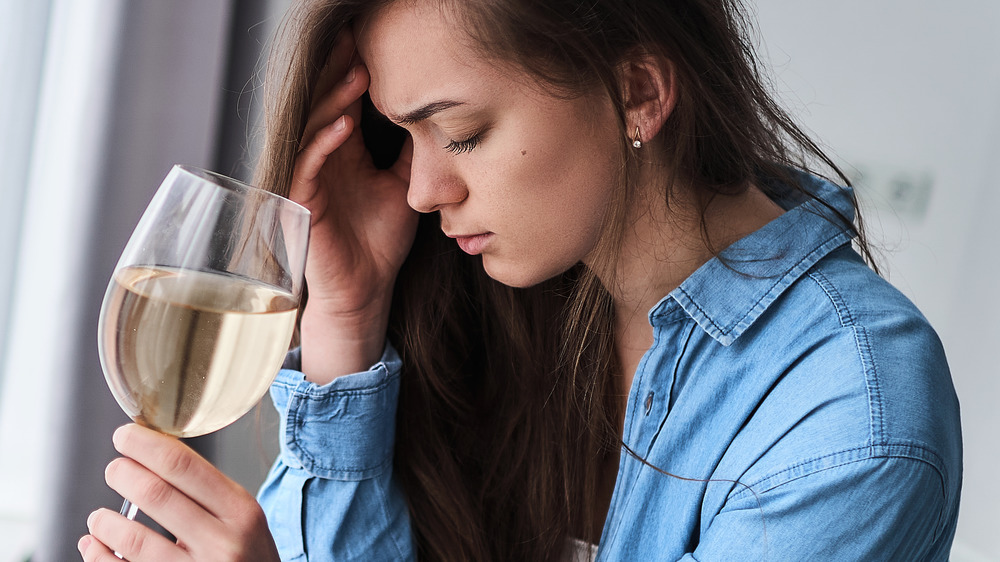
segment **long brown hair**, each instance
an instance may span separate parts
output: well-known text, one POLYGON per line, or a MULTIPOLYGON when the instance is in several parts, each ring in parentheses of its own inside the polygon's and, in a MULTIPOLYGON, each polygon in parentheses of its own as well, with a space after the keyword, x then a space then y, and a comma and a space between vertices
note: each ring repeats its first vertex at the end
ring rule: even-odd
MULTIPOLYGON (((507 288, 486 276, 478 258, 465 256, 440 232, 435 215, 423 215, 413 247, 397 278, 388 336, 403 358, 404 370, 398 408, 394 471, 408 501, 416 546, 423 560, 551 560, 560 558, 567 535, 586 537, 604 519, 593 493, 599 488, 601 461, 621 446, 618 424, 623 414, 613 333, 614 308, 608 293, 590 270, 579 266, 532 289, 507 288)), ((739 193, 764 178, 780 181, 810 197, 788 171, 817 165, 848 182, 835 165, 771 98, 750 45, 750 25, 737 0, 437 0, 451 6, 483 55, 516 65, 567 97, 600 90, 618 109, 621 144, 621 186, 597 251, 610 264, 622 236, 639 164, 630 148, 618 64, 640 51, 668 58, 676 67, 680 99, 662 131, 662 162, 673 175, 662 194, 668 198, 676 177, 713 196, 739 193)), ((277 87, 268 110, 266 138, 256 182, 279 193, 287 193, 294 161, 309 111, 314 84, 339 32, 394 0, 304 0, 285 22, 286 48, 272 57, 268 83, 277 87)), ((379 130, 363 120, 364 138, 378 160, 393 153, 392 131, 379 130)), ((859 227, 860 248, 869 254, 859 227)))

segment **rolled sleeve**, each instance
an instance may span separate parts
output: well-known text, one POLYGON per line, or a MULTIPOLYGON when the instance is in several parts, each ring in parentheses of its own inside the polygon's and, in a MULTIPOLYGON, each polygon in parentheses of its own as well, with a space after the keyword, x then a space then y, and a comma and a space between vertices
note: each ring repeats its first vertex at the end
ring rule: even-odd
POLYGON ((790 560, 947 560, 948 553, 937 539, 941 532, 954 533, 954 528, 942 529, 940 525, 947 505, 941 472, 925 454, 880 456, 863 451, 845 451, 808 464, 797 466, 767 481, 749 485, 734 494, 726 508, 711 522, 695 551, 681 560, 722 560, 745 559, 790 560))
POLYGON ((258 495, 281 558, 290 562, 328 562, 346 560, 415 560, 406 502, 392 474, 393 446, 401 361, 395 349, 387 344, 381 360, 367 371, 344 376, 322 386, 309 382, 299 370, 300 358, 297 350, 290 353, 271 388, 271 395, 280 415, 281 452, 258 495))
POLYGON ((280 460, 286 465, 322 478, 349 481, 368 479, 379 475, 390 467, 394 441, 395 419, 401 361, 394 348, 387 344, 381 360, 367 371, 340 377, 323 386, 307 381, 303 373, 286 368, 299 366, 297 352, 291 354, 271 387, 271 396, 280 416, 281 453, 280 460))

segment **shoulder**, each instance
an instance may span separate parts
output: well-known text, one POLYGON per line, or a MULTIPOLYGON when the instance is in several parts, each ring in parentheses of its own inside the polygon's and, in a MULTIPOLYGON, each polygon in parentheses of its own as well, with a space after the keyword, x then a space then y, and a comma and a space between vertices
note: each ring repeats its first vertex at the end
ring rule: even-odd
POLYGON ((891 497, 881 514, 903 519, 891 528, 902 529, 915 514, 911 507, 929 511, 926 523, 938 537, 953 531, 961 485, 962 459, 959 408, 942 344, 927 320, 905 296, 868 268, 848 245, 825 256, 789 286, 733 345, 733 356, 751 364, 743 371, 755 377, 759 397, 731 442, 714 475, 738 475, 739 485, 730 487, 717 502, 730 505, 782 502, 835 502, 819 511, 830 514, 882 504, 862 498, 891 497))
POLYGON ((871 423, 871 445, 893 442, 927 442, 942 446, 958 435, 941 432, 942 428, 958 429, 958 403, 944 349, 934 329, 913 303, 888 282, 869 269, 848 245, 821 260, 803 276, 787 294, 788 305, 796 310, 805 325, 816 326, 816 330, 802 330, 819 354, 827 350, 832 369, 841 369, 846 378, 840 382, 864 384, 871 423))
POLYGON ((961 438, 958 403, 943 348, 933 328, 915 306, 893 286, 869 269, 848 245, 830 253, 797 279, 737 343, 772 365, 770 386, 753 417, 764 424, 787 429, 780 434, 768 434, 769 450, 755 462, 753 480, 775 482, 870 459, 906 458, 931 466, 941 480, 941 487, 957 497, 961 479, 961 438))
POLYGON ((778 363, 782 377, 790 383, 822 385, 825 381, 831 385, 863 390, 863 402, 871 419, 870 439, 873 446, 888 440, 921 439, 934 429, 924 422, 958 414, 958 406, 944 349, 935 331, 913 303, 889 283, 866 266, 849 246, 844 246, 819 261, 790 286, 769 308, 741 343, 749 350, 766 350, 778 363))

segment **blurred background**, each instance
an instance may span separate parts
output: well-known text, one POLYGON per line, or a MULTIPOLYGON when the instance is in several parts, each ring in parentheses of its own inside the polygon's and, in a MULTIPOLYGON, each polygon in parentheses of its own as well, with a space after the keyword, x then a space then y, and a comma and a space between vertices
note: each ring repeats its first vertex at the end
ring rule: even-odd
MULTIPOLYGON (((100 505, 117 509, 121 500, 103 484, 103 468, 113 456, 109 435, 126 420, 107 390, 96 354, 96 319, 110 273, 143 208, 172 163, 186 163, 249 179, 261 96, 258 73, 270 39, 290 0, 0 0, 0 562, 73 560, 87 514, 100 505)), ((1000 561, 1000 480, 994 474, 1000 461, 1000 386, 994 361, 1000 333, 1000 295, 995 289, 1000 270, 996 230, 1000 200, 992 167, 1000 157, 1000 5, 996 0, 838 0, 757 0, 751 9, 757 16, 761 56, 770 67, 776 93, 856 179, 873 239, 883 252, 882 265, 889 279, 918 304, 939 331, 948 353, 963 410, 965 465, 963 504, 952 559, 961 562, 1000 561)), ((276 423, 269 405, 262 406, 228 429, 195 441, 195 447, 250 490, 258 487, 274 455, 276 423)))

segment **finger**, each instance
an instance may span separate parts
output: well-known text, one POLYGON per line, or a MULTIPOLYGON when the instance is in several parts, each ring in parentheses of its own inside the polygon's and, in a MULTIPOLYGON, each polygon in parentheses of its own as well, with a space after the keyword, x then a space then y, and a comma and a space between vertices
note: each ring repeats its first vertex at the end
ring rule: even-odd
MULTIPOLYGON (((313 209, 312 201, 316 194, 317 185, 315 181, 330 155, 342 145, 352 135, 353 121, 350 117, 344 115, 317 133, 310 143, 302 150, 296 159, 292 183, 289 194, 289 198, 305 206, 316 213, 322 209, 313 209)), ((313 222, 319 221, 320 216, 313 216, 313 222)))
MULTIPOLYGON (((85 562, 105 561, 110 562, 106 555, 113 553, 91 535, 85 535, 78 540, 77 548, 85 562)), ((118 560, 116 557, 112 560, 118 560)))
POLYGON ((151 562, 167 560, 176 561, 188 560, 189 556, 179 546, 138 522, 132 521, 113 511, 102 508, 92 513, 87 520, 88 529, 92 538, 84 555, 85 560, 119 562, 114 552, 120 553, 124 559, 134 562, 151 562))
POLYGON ((106 480, 110 487, 137 506, 147 515, 176 537, 186 544, 204 544, 224 532, 222 524, 202 506, 134 460, 126 458, 117 458, 109 464, 106 471, 106 480))
POLYGON ((120 559, 106 546, 91 535, 86 535, 78 541, 78 549, 85 562, 120 562, 120 559))
POLYGON ((370 82, 370 76, 365 65, 358 64, 349 69, 339 82, 324 96, 320 99, 311 110, 303 132, 302 143, 304 145, 311 141, 314 134, 345 113, 349 115, 356 120, 360 118, 361 110, 360 98, 367 89, 370 82))
POLYGON ((344 26, 343 30, 338 34, 324 67, 321 71, 313 90, 313 96, 311 107, 315 107, 330 91, 333 87, 344 75, 351 65, 356 62, 356 43, 350 26, 344 26))
POLYGON ((109 548, 91 535, 86 535, 78 541, 78 549, 85 562, 121 562, 122 558, 120 558, 109 548))
MULTIPOLYGON (((127 424, 117 429, 112 438, 117 450, 145 467, 217 517, 222 518, 228 513, 226 502, 236 496, 250 496, 244 489, 224 475, 206 460, 178 440, 155 431, 135 424, 127 424)), ((145 509, 140 502, 140 508, 145 509)))
MULTIPOLYGON (((361 122, 363 106, 360 96, 370 88, 371 76, 366 65, 358 63, 353 69, 355 74, 350 87, 353 92, 360 89, 361 93, 349 103, 345 110, 345 114, 351 117, 356 125, 361 122)), ((358 162, 364 158, 369 164, 371 159, 367 155, 367 148, 365 147, 360 127, 356 127, 339 152, 347 162, 358 162)))

